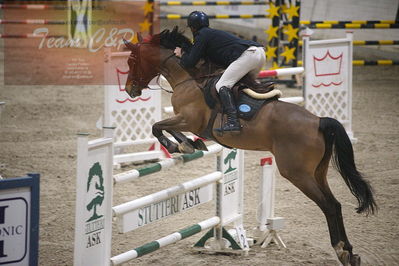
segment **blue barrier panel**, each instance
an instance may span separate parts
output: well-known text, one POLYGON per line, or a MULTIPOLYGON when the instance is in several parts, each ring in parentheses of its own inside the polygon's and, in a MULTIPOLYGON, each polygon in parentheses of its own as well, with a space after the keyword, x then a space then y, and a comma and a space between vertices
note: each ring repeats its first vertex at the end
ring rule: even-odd
POLYGON ((40 175, 35 173, 22 177, 0 180, 0 265, 38 265, 38 250, 39 228, 39 185, 40 175))

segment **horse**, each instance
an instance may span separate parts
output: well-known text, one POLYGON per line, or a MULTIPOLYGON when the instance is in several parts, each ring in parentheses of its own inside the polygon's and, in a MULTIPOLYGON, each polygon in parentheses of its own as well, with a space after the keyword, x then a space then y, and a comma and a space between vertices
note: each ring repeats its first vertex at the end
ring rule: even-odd
MULTIPOLYGON (((340 262, 344 265, 360 265, 361 259, 359 255, 354 253, 345 231, 340 202, 334 197, 327 180, 328 167, 331 160, 352 193, 358 201, 357 213, 374 214, 378 208, 374 198, 371 185, 358 170, 355 164, 353 146, 342 124, 333 118, 316 116, 300 106, 274 99, 263 105, 255 117, 249 121, 241 120, 242 130, 237 134, 226 132, 222 134, 211 135, 211 139, 225 146, 248 150, 269 151, 274 155, 279 172, 310 199, 316 203, 323 213, 327 221, 330 237, 330 241, 340 262)), ((206 102, 199 83, 194 74, 202 69, 192 70, 184 69, 179 63, 179 59, 174 55, 173 50, 176 46, 184 47, 190 44, 190 40, 175 29, 173 31, 167 30, 155 35, 150 36, 144 41, 139 34, 137 44, 124 42, 131 53, 128 59, 129 72, 125 88, 126 92, 132 97, 140 96, 143 90, 154 77, 161 74, 167 79, 173 89, 171 100, 176 116, 155 123, 152 129, 154 136, 171 152, 192 152, 198 143, 188 142, 182 132, 191 132, 199 136, 205 132, 213 112, 206 102), (163 131, 169 132, 175 137, 179 144, 173 142, 163 135, 163 131)), ((220 123, 223 115, 218 113, 211 128, 216 128, 220 123)))

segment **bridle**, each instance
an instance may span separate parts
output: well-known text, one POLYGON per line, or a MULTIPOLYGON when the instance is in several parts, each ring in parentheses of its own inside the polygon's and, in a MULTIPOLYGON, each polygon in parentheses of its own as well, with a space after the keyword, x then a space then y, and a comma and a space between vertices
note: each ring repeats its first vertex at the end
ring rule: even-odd
MULTIPOLYGON (((129 57, 129 60, 131 60, 131 68, 133 68, 133 73, 129 73, 130 77, 131 83, 134 87, 143 87, 147 86, 147 77, 141 67, 141 51, 140 49, 141 45, 150 45, 147 43, 137 43, 134 49, 131 53, 129 57)), ((160 73, 162 69, 166 72, 168 72, 166 68, 164 68, 164 66, 167 62, 168 60, 174 56, 174 53, 173 53, 165 59, 163 61, 160 65, 156 67, 158 72, 157 79, 157 83, 161 89, 169 93, 173 93, 173 91, 170 91, 165 89, 160 86, 159 81, 160 77, 160 73)), ((151 90, 156 90, 154 89, 148 88, 151 90)))

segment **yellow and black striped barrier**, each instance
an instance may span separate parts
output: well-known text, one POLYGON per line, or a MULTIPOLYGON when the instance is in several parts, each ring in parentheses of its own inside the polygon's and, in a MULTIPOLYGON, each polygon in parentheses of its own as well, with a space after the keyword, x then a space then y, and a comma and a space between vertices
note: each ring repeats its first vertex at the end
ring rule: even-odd
POLYGON ((162 6, 210 6, 221 5, 219 6, 226 5, 236 6, 239 5, 266 5, 270 4, 266 1, 236 1, 238 2, 230 1, 161 1, 160 4, 162 6))
MULTIPOLYGON (((354 40, 353 43, 354 46, 374 45, 399 45, 399 40, 354 40)), ((298 42, 299 46, 302 46, 304 42, 300 41, 298 42)))
POLYGON ((399 24, 399 20, 361 20, 341 21, 330 20, 316 21, 311 21, 303 20, 305 21, 300 21, 300 24, 304 25, 315 24, 399 24))
POLYGON ((353 60, 353 65, 357 66, 372 65, 399 65, 399 60, 364 60, 353 60))
POLYGON ((353 43, 353 45, 397 45, 399 44, 399 40, 354 40, 353 43))
MULTIPOLYGON (((353 66, 369 66, 386 65, 399 65, 399 60, 353 60, 352 63, 353 66)), ((298 61, 298 66, 302 66, 303 62, 302 61, 298 61)))
MULTIPOLYGON (((215 15, 208 15, 208 18, 211 19, 250 19, 261 18, 266 19, 264 18, 269 18, 270 16, 266 14, 254 14, 256 15, 248 14, 234 15, 222 14, 219 14, 215 15)), ((163 15, 159 15, 158 19, 171 19, 169 20, 176 19, 187 19, 188 17, 187 15, 171 14, 167 14, 163 15)))
POLYGON ((371 24, 328 24, 318 23, 316 24, 311 24, 307 25, 307 27, 315 29, 382 29, 395 28, 399 28, 399 24, 389 24, 385 23, 371 24))

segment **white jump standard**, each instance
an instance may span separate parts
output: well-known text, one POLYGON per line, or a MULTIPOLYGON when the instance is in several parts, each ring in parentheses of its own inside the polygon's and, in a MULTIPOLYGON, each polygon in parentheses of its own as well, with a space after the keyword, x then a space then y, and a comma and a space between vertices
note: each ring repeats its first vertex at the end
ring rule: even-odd
POLYGON ((285 244, 279 235, 277 230, 283 229, 284 225, 284 218, 274 216, 275 187, 275 174, 276 170, 275 166, 273 162, 274 157, 267 157, 260 160, 260 164, 261 172, 259 182, 259 204, 257 210, 257 217, 259 224, 255 231, 255 244, 261 245, 262 249, 263 248, 267 247, 270 242, 275 242, 279 248, 283 247, 286 248, 285 244))

